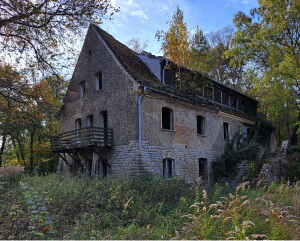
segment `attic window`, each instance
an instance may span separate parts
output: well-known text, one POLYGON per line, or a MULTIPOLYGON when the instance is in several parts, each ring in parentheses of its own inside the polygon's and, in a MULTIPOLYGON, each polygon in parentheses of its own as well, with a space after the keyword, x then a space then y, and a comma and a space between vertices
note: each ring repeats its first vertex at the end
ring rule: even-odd
POLYGON ((233 99, 233 103, 232 107, 237 109, 238 105, 238 101, 237 98, 235 98, 233 99))
POLYGON ((85 95, 86 88, 85 87, 85 81, 81 81, 79 84, 79 94, 80 98, 84 97, 85 95))
POLYGON ((162 129, 167 130, 173 130, 173 110, 169 108, 165 107, 162 107, 162 129))
POLYGON ((223 103, 223 96, 222 91, 218 91, 219 97, 219 102, 222 103, 223 103))
POLYGON ((98 71, 100 72, 97 72, 96 77, 96 90, 98 90, 102 89, 103 85, 102 75, 102 71, 98 71))
POLYGON ((88 52, 89 54, 90 57, 92 54, 92 52, 90 48, 88 52))
POLYGON ((227 95, 227 105, 230 106, 231 106, 231 100, 230 95, 227 95))
POLYGON ((243 99, 241 102, 241 110, 244 111, 245 111, 245 103, 243 99))

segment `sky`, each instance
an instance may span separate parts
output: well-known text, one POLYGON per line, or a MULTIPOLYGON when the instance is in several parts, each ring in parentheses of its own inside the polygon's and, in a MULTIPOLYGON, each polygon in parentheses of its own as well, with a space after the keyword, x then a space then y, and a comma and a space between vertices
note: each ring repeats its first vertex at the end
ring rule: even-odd
POLYGON ((113 20, 104 20, 100 27, 109 33, 121 42, 125 44, 132 38, 139 38, 142 42, 147 41, 148 45, 147 51, 157 55, 163 55, 160 51, 160 44, 155 37, 155 33, 159 30, 167 30, 168 28, 167 21, 171 19, 178 5, 184 13, 184 19, 187 25, 187 27, 191 32, 198 26, 202 29, 205 34, 216 31, 229 25, 233 26, 232 19, 239 10, 249 15, 251 9, 259 6, 258 5, 257 0, 111 0, 112 6, 121 8, 119 9, 121 10, 113 15, 113 20))

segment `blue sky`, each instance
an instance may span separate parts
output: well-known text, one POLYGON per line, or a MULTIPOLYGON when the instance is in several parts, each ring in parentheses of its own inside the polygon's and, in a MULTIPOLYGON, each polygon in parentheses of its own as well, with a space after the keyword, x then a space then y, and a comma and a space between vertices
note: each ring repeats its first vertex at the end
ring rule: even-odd
POLYGON ((178 5, 184 12, 185 21, 189 30, 193 30, 198 26, 206 33, 217 31, 217 30, 229 25, 233 25, 232 21, 234 14, 240 11, 249 14, 250 10, 251 9, 258 6, 257 0, 143 0, 110 0, 115 7, 120 7, 120 11, 115 13, 112 21, 104 20, 101 27, 112 35, 118 40, 126 44, 131 38, 138 38, 142 41, 148 41, 148 47, 146 50, 157 55, 163 55, 159 52, 160 44, 155 37, 156 30, 167 30, 168 26, 166 23, 172 16, 178 5))

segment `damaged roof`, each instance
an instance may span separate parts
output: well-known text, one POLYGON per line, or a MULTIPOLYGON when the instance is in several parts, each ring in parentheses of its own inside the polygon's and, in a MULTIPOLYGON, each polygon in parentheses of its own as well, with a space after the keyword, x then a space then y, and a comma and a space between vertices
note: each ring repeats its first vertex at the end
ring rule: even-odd
POLYGON ((137 55, 137 53, 130 49, 128 47, 117 40, 111 35, 106 32, 97 26, 93 24, 91 26, 99 33, 102 38, 106 43, 115 56, 128 73, 137 81, 147 81, 157 83, 159 83, 159 81, 149 68, 146 65, 137 55))

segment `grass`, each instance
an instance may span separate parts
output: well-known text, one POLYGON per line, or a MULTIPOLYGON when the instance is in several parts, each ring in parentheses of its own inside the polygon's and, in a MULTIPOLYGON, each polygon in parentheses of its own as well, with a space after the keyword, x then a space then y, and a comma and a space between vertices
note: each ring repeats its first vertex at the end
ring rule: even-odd
POLYGON ((2 218, 1 222, 0 239, 172 239, 248 239, 300 239, 299 221, 300 211, 300 184, 283 183, 267 185, 256 185, 248 183, 243 183, 236 189, 224 186, 216 185, 208 187, 196 182, 193 186, 187 184, 180 180, 164 180, 149 176, 133 179, 98 179, 63 177, 54 174, 44 177, 23 177, 21 190, 18 178, 9 185, 2 183, 0 200, 1 204, 0 214, 2 218), (47 211, 47 216, 51 217, 51 236, 47 234, 45 222, 36 204, 30 200, 41 202, 42 209, 47 211))

